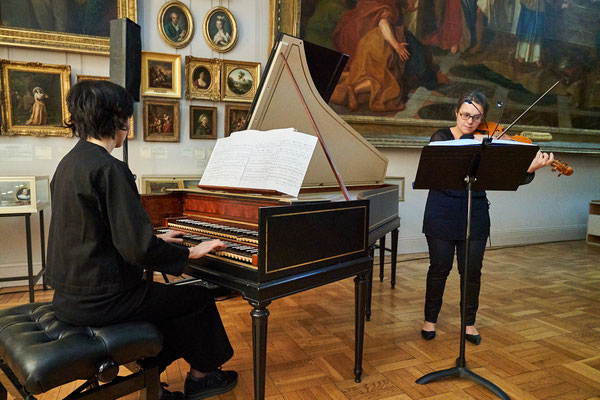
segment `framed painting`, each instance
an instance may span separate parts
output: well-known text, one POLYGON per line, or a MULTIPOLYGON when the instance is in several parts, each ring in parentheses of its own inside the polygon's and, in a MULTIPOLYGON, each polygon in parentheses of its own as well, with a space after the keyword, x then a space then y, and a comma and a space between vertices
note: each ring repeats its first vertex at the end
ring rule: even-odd
POLYGON ((179 101, 157 100, 143 100, 143 123, 144 127, 143 140, 149 142, 180 142, 180 120, 179 101))
POLYGON ((418 1, 414 2, 319 0, 284 0, 271 3, 271 20, 269 28, 272 44, 280 31, 347 54, 351 56, 328 104, 358 131, 379 147, 422 147, 437 128, 452 126, 455 119, 454 109, 460 96, 473 90, 484 92, 491 105, 487 118, 509 126, 514 120, 513 133, 526 132, 546 139, 538 142, 542 150, 600 154, 600 73, 597 66, 597 22, 600 17, 600 9, 591 1, 580 1, 576 7, 563 2, 542 2, 506 1, 486 2, 472 7, 465 2, 418 1), (379 23, 383 21, 369 15, 403 15, 394 21, 386 21, 397 42, 402 44, 396 49, 385 45, 379 23), (555 82, 560 83, 532 108, 524 113, 555 82), (530 8, 534 2, 545 6, 530 8))
POLYGON ((168 193, 168 189, 179 189, 183 188, 183 183, 181 179, 171 178, 172 179, 166 178, 163 179, 159 178, 154 178, 150 179, 146 179, 144 183, 145 194, 168 193))
POLYGON ((259 84, 260 78, 260 63, 236 61, 223 60, 222 85, 221 91, 222 95, 222 100, 226 101, 245 102, 252 102, 259 84))
POLYGON ((250 107, 249 105, 233 104, 226 104, 225 109, 225 123, 224 136, 227 137, 233 132, 243 130, 245 126, 247 121, 248 113, 250 107))
POLYGON ((118 0, 72 1, 63 0, 55 1, 39 1, 1 0, 0 5, 0 45, 47 49, 63 51, 101 54, 108 55, 110 47, 110 20, 125 17, 137 22, 137 0, 118 0))
POLYGON ((190 56, 185 56, 185 99, 205 99, 215 101, 219 101, 221 97, 221 72, 222 60, 216 58, 212 59, 207 59, 190 56))
POLYGON ((218 52, 224 53, 231 50, 235 45, 237 41, 238 33, 236 20, 230 11, 224 7, 219 6, 211 9, 205 16, 203 24, 203 32, 205 40, 209 46, 209 47, 218 52))
POLYGON ((189 110, 190 120, 190 139, 217 139, 217 108, 213 107, 195 106, 191 105, 189 110))
POLYGON ((184 3, 176 0, 172 0, 165 3, 159 10, 157 23, 159 32, 161 37, 166 43, 175 48, 182 48, 188 45, 193 38, 194 28, 193 18, 189 9, 184 3))
POLYGON ((66 97, 70 87, 70 66, 0 60, 2 80, 2 100, 4 111, 4 135, 57 136, 72 137, 72 130, 66 127, 65 122, 69 117, 66 102, 66 97))
MULTIPOLYGON (((76 76, 76 82, 78 83, 83 80, 100 80, 109 81, 110 79, 109 77, 105 76, 85 75, 79 74, 77 75, 76 76)), ((133 115, 129 118, 128 123, 128 125, 129 129, 127 137, 128 140, 132 140, 135 138, 134 121, 134 117, 133 115)))
POLYGON ((147 96, 177 98, 181 98, 181 55, 148 52, 142 51, 141 82, 141 95, 147 96))

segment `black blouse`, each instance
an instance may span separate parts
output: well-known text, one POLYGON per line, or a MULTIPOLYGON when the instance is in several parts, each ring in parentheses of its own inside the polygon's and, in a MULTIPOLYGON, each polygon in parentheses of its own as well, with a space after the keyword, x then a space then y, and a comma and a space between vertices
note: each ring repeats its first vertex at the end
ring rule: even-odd
MULTIPOLYGON (((74 302, 94 310, 101 304, 128 308, 138 304, 144 292, 143 270, 148 269, 176 275, 182 274, 189 252, 185 247, 167 243, 155 236, 151 222, 141 203, 133 175, 127 165, 113 157, 102 147, 81 139, 59 164, 51 183, 51 192, 53 205, 49 236, 46 279, 55 290, 55 306, 58 315, 62 307, 74 302)), ((78 305, 71 304, 70 310, 76 311, 78 305)))
MULTIPOLYGON (((466 221, 468 196, 466 190, 430 190, 428 196, 425 209, 423 225, 423 233, 438 239, 451 240, 461 240, 466 238, 466 221)), ((489 204, 485 191, 472 191, 471 226, 471 240, 485 240, 489 236, 490 230, 489 204)), ((448 127, 437 131, 432 136, 430 141, 454 140, 454 136, 448 127)), ((533 181, 534 174, 527 173, 522 185, 533 181)), ((461 139, 473 139, 473 134, 462 135, 461 139)))

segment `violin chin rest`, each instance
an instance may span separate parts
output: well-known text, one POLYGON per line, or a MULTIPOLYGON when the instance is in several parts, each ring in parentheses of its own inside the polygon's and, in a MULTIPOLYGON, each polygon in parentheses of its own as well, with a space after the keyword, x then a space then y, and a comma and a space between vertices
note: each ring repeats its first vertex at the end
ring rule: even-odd
POLYGON ((520 135, 528 138, 534 142, 547 142, 552 141, 552 136, 550 133, 546 132, 540 132, 524 131, 520 133, 520 135))

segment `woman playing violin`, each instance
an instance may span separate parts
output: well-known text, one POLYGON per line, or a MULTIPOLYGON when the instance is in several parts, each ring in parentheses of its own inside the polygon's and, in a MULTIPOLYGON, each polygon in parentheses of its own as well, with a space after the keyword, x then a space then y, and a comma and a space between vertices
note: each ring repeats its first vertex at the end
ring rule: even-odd
MULTIPOLYGON (((461 291, 464 267, 466 227, 467 195, 466 190, 429 190, 424 217, 423 232, 426 236, 429 250, 430 264, 427 275, 424 313, 425 317, 421 333, 423 339, 430 340, 435 337, 436 324, 441 307, 446 280, 452 267, 455 251, 457 257, 459 273, 461 277, 461 291)), ((472 191, 472 206, 469 259, 469 267, 467 279, 466 318, 466 340, 477 345, 481 342, 481 337, 475 325, 481 278, 481 271, 486 242, 490 232, 489 205, 485 191, 472 191)), ((489 105, 485 95, 479 91, 472 91, 459 99, 455 109, 456 124, 452 127, 438 130, 432 136, 430 141, 454 140, 480 138, 485 135, 473 135, 487 112, 489 105)), ((533 180, 535 171, 552 163, 554 157, 552 153, 548 154, 538 152, 531 164, 522 183, 527 184, 533 180)))

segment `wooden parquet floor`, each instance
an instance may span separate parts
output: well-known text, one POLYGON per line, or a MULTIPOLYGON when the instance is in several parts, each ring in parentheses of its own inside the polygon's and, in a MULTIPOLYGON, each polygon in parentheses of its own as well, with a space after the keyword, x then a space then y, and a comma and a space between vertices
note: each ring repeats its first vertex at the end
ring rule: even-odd
MULTIPOLYGON (((426 254, 400 255, 396 288, 390 289, 388 263, 384 282, 375 281, 373 286, 372 317, 366 326, 363 382, 357 385, 353 380, 354 310, 354 284, 350 279, 275 301, 270 306, 266 392, 268 400, 323 400, 496 399, 489 391, 467 380, 454 378, 423 385, 416 384, 415 379, 429 372, 454 366, 459 350, 459 279, 455 268, 449 278, 436 339, 427 342, 420 338, 425 281, 428 260, 426 254)), ((470 369, 499 386, 514 400, 551 399, 600 399, 600 248, 577 241, 488 250, 485 257, 478 326, 483 339, 478 347, 467 342, 466 357, 470 369)), ((250 308, 246 301, 238 297, 219 302, 218 307, 236 354, 224 367, 240 371, 240 381, 234 391, 211 400, 252 400, 252 357, 250 308)), ((182 390, 188 365, 180 360, 170 366, 160 379, 169 383, 169 390, 182 390)), ((27 292, 0 294, 0 308, 27 302, 27 292)), ((76 386, 72 383, 51 391, 37 398, 44 399, 62 398, 76 386)), ((50 300, 51 293, 38 290, 36 300, 50 300)))

